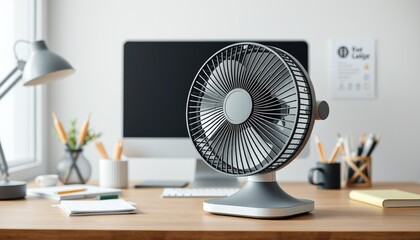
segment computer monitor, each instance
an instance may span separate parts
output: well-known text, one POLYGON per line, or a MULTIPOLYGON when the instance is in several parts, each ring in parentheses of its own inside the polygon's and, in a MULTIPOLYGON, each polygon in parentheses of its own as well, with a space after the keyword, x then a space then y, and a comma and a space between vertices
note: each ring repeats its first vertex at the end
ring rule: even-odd
MULTIPOLYGON (((186 125, 186 105, 188 93, 194 78, 201 66, 214 54, 219 50, 238 41, 129 41, 124 44, 124 57, 123 117, 123 131, 125 154, 129 157, 183 158, 200 158, 188 136, 186 125)), ((308 70, 308 47, 306 42, 302 41, 251 41, 280 48, 290 53, 308 70)))

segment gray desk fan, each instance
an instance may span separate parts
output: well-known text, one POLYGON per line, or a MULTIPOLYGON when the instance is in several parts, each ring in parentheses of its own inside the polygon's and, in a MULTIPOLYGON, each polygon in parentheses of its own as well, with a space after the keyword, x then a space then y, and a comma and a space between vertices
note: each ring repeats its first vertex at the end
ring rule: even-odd
POLYGON ((326 119, 329 113, 328 104, 324 101, 317 102, 312 84, 305 70, 293 56, 280 49, 255 43, 238 43, 226 47, 216 53, 201 67, 194 80, 190 89, 187 103, 186 118, 189 135, 196 149, 206 163, 215 170, 228 175, 240 177, 248 176, 247 182, 242 189, 229 197, 204 201, 203 207, 205 211, 216 214, 263 218, 279 218, 309 212, 315 208, 312 200, 297 199, 284 192, 276 181, 275 171, 284 167, 292 161, 302 150, 309 138, 315 119, 326 119))

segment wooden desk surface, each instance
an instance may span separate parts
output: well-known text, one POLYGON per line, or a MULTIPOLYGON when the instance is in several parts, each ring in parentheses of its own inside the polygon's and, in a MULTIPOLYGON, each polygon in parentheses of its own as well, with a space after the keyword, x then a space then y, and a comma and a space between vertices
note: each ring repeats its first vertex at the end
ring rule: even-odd
MULTIPOLYGON (((296 239, 342 239, 358 237, 370 239, 385 238, 391 238, 420 239, 420 208, 385 209, 350 200, 348 196, 349 190, 319 190, 315 187, 304 183, 283 183, 282 187, 290 194, 296 197, 315 200, 315 210, 311 213, 291 218, 276 220, 261 220, 213 215, 202 211, 202 199, 192 198, 174 199, 160 197, 162 189, 128 189, 123 191, 123 199, 137 203, 142 213, 133 215, 88 216, 82 217, 68 217, 60 209, 51 207, 56 201, 28 196, 26 200, 10 201, 0 201, 0 239, 16 238, 21 239, 102 239, 161 239, 279 239, 283 238, 296 239)), ((395 188, 420 194, 420 184, 412 183, 375 184, 373 188, 395 188)))

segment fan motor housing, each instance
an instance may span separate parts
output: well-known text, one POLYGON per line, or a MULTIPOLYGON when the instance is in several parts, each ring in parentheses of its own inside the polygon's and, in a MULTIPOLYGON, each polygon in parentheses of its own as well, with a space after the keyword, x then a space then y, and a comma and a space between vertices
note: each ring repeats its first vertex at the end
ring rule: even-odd
POLYGON ((249 93, 245 90, 241 88, 236 88, 229 92, 226 96, 224 100, 223 107, 224 114, 226 118, 230 123, 235 124, 240 124, 244 122, 248 119, 252 112, 253 106, 252 99, 249 93))

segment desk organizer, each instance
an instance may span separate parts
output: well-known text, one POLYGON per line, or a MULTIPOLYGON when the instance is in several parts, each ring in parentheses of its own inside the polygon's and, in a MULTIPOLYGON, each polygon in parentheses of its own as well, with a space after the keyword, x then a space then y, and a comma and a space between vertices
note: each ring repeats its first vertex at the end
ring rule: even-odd
POLYGON ((344 186, 347 187, 371 187, 372 183, 371 176, 372 176, 371 163, 371 157, 362 157, 356 156, 351 158, 347 157, 343 157, 342 160, 342 170, 344 186))
POLYGON ((101 187, 122 188, 127 188, 128 184, 128 160, 118 160, 104 159, 100 159, 99 164, 99 183, 101 187))

